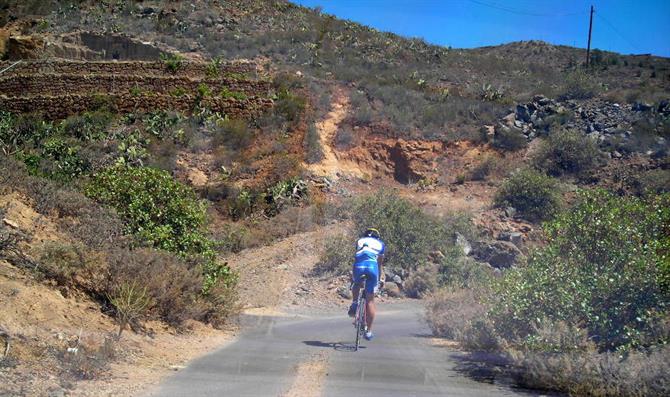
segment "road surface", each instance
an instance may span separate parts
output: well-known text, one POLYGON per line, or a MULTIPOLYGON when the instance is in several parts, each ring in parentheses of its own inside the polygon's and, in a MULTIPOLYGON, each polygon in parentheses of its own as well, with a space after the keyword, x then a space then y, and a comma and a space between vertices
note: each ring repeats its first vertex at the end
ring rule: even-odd
POLYGON ((399 396, 490 396, 539 395, 514 389, 505 385, 477 380, 468 369, 472 365, 462 359, 463 355, 449 348, 434 346, 427 327, 421 320, 422 307, 414 301, 380 305, 375 330, 376 338, 370 342, 364 341, 362 348, 356 352, 351 348, 355 331, 343 308, 339 311, 277 317, 248 316, 243 319, 244 330, 236 341, 219 350, 194 361, 187 367, 164 381, 152 395, 161 397, 176 396, 317 396, 335 397, 344 396, 388 397, 399 396))

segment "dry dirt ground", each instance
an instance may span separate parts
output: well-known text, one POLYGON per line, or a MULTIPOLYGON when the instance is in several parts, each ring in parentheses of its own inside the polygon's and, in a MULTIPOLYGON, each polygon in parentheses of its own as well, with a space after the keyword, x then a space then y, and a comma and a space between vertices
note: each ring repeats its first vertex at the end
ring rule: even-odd
POLYGON ((2 261, 0 265, 0 324, 11 337, 9 354, 0 370, 0 395, 45 395, 102 396, 135 395, 144 387, 155 383, 193 358, 222 345, 234 337, 234 331, 221 331, 196 322, 190 323, 185 331, 178 333, 157 322, 146 323, 147 333, 142 334, 126 331, 118 342, 113 337, 117 327, 110 317, 101 312, 99 304, 83 296, 65 298, 55 287, 36 281, 32 276, 2 261), (107 340, 107 349, 102 348, 107 340), (88 377, 95 378, 91 380, 81 379, 88 377))
MULTIPOLYGON (((177 332, 158 322, 149 322, 143 334, 126 331, 118 342, 114 337, 117 327, 112 318, 101 311, 101 305, 83 294, 60 289, 46 281, 40 280, 36 272, 19 268, 0 260, 0 329, 9 336, 9 351, 5 358, 0 351, 0 395, 69 395, 76 396, 135 395, 144 387, 158 381, 193 358, 222 345, 234 337, 235 330, 220 331, 196 322, 188 323, 183 331, 177 332)), ((49 241, 67 241, 67 237, 58 233, 58 227, 50 219, 35 212, 24 198, 16 194, 0 196, 0 207, 4 212, 2 221, 8 227, 20 230, 32 236, 28 244, 32 248, 49 241)), ((0 340, 3 348, 7 338, 3 336, 0 340)))

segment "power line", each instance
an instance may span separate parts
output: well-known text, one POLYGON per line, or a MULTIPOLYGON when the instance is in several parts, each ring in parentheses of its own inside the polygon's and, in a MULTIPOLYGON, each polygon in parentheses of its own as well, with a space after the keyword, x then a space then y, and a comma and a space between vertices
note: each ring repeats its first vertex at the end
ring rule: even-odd
POLYGON ((599 13, 595 11, 595 15, 608 25, 617 35, 625 41, 626 41, 629 46, 635 51, 641 53, 641 52, 637 46, 620 32, 619 31, 618 29, 603 16, 599 13))
POLYGON ((514 14, 527 16, 546 17, 561 17, 568 16, 583 15, 587 13, 585 12, 558 13, 536 13, 527 11, 489 3, 479 0, 468 0, 471 2, 479 5, 484 6, 514 14))

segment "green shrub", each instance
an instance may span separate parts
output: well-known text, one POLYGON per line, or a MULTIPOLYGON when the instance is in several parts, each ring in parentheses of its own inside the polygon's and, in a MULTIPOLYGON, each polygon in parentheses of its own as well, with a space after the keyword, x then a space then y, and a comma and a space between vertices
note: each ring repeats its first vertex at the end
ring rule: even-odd
POLYGON ((532 220, 537 220, 548 219, 555 213, 559 206, 559 200, 557 192, 557 186, 554 179, 536 171, 528 168, 516 172, 506 179, 497 192, 495 198, 495 204, 500 207, 511 206, 518 210, 522 215, 527 217, 532 220))
POLYGON ((533 334, 534 327, 540 327, 545 320, 560 321, 586 328, 592 340, 604 349, 653 345, 659 343, 667 343, 670 335, 659 330, 659 323, 667 316, 670 299, 670 240, 667 233, 670 222, 670 194, 643 199, 628 197, 618 197, 604 191, 580 192, 577 205, 551 222, 546 229, 550 244, 531 256, 527 267, 511 270, 496 286, 496 300, 491 314, 500 333, 510 340, 520 340, 533 334))
POLYGON ((205 203, 198 200, 194 192, 188 187, 175 180, 165 171, 144 167, 136 168, 124 166, 114 166, 94 175, 84 191, 88 196, 114 208, 125 221, 127 231, 135 236, 143 244, 175 253, 193 262, 201 271, 203 279, 202 284, 202 292, 206 297, 211 288, 221 282, 233 285, 237 277, 228 266, 217 262, 212 241, 204 234, 205 212, 205 203))
POLYGON ((24 148, 25 144, 35 146, 43 139, 51 135, 55 129, 52 123, 45 121, 37 115, 29 114, 24 114, 17 116, 5 111, 0 111, 0 144, 2 151, 6 154, 14 153, 24 148))
POLYGON ((589 99, 596 95, 600 92, 600 87, 592 76, 582 70, 575 70, 568 75, 565 81, 561 98, 564 99, 589 99))
POLYGON ((428 255, 433 251, 442 250, 453 241, 442 223, 426 214, 407 200, 402 198, 394 191, 382 190, 375 194, 361 198, 354 205, 352 212, 354 227, 353 239, 368 227, 374 227, 378 229, 387 246, 386 259, 388 266, 400 269, 413 270, 426 261, 428 255))
POLYGON ((350 271, 354 258, 354 252, 352 238, 346 235, 337 235, 326 240, 325 250, 314 269, 315 273, 320 274, 338 275, 345 274, 350 271))
POLYGON ((210 78, 215 78, 219 76, 221 70, 222 60, 220 57, 215 57, 210 60, 210 62, 206 68, 206 75, 210 78))
POLYGON ((317 163, 321 161, 324 157, 323 149, 322 148, 319 134, 314 123, 310 123, 308 127, 304 138, 303 145, 305 152, 306 161, 311 164, 317 163))
POLYGON ((41 151, 42 157, 38 172, 52 179, 64 181, 68 181, 82 175, 88 171, 90 167, 79 155, 79 148, 70 142, 58 137, 54 137, 48 139, 42 143, 41 151))
POLYGON ((277 97, 274 108, 274 112, 285 120, 292 123, 298 122, 304 111, 307 102, 305 97, 299 94, 294 93, 290 91, 290 87, 282 83, 278 88, 277 97))
POLYGON ((408 297, 415 298, 423 298, 438 288, 438 282, 437 267, 433 264, 424 264, 416 268, 403 283, 403 291, 408 297))
POLYGON ((521 149, 527 146, 528 141, 521 131, 515 128, 501 127, 496 129, 495 134, 493 142, 493 146, 500 149, 516 151, 521 149))
POLYGON ((553 175, 560 175, 563 173, 579 173, 590 170, 597 165, 601 154, 595 141, 576 131, 567 130, 563 130, 549 135, 541 144, 537 151, 533 160, 537 167, 553 175))
POLYGON ((165 66, 168 71, 174 74, 182 68, 185 58, 178 54, 168 54, 162 53, 160 56, 161 61, 163 62, 165 66))
POLYGON ((147 288, 134 281, 133 283, 124 283, 116 287, 114 291, 108 296, 108 298, 115 311, 115 316, 119 326, 117 338, 120 338, 123 332, 129 324, 133 325, 143 317, 145 316, 147 309, 151 303, 150 298, 147 293, 147 288))
POLYGON ((249 129, 246 121, 239 119, 225 119, 217 122, 214 131, 212 131, 213 141, 212 143, 215 148, 224 145, 232 150, 238 150, 243 149, 249 146, 253 139, 253 133, 249 129))
POLYGON ((113 296, 119 287, 136 285, 142 286, 148 303, 144 315, 151 318, 160 319, 174 326, 179 326, 187 319, 202 319, 207 309, 206 300, 202 298, 201 294, 203 282, 201 273, 183 260, 171 254, 150 249, 114 249, 109 257, 108 279, 104 287, 107 295, 113 296))
POLYGON ((474 181, 481 181, 485 179, 489 174, 499 166, 499 163, 495 157, 487 155, 476 165, 469 171, 468 179, 474 181))
POLYGON ((68 135, 84 141, 100 140, 107 136, 107 129, 112 120, 112 116, 109 112, 99 111, 93 112, 86 112, 82 114, 69 117, 65 120, 62 123, 63 132, 68 135))
POLYGON ((237 91, 232 91, 230 90, 226 87, 224 87, 220 93, 221 98, 230 98, 241 101, 246 100, 248 97, 245 93, 237 91))
POLYGON ((116 166, 104 170, 93 176, 85 191, 86 195, 114 208, 125 221, 129 232, 137 236, 139 240, 151 246, 184 255, 202 253, 209 249, 210 243, 203 233, 205 218, 205 204, 197 200, 195 193, 188 187, 173 179, 167 172, 150 168, 136 168, 124 166, 116 166))

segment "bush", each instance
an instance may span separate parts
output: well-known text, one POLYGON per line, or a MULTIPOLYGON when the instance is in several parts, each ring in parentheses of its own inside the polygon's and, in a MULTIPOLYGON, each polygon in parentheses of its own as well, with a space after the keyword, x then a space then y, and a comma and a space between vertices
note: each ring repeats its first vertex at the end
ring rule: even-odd
POLYGON ((485 318, 488 307, 482 300, 481 291, 473 289, 457 289, 452 291, 443 289, 430 296, 427 300, 425 318, 432 331, 436 335, 458 341, 465 348, 478 351, 492 351, 498 347, 498 341, 491 322, 485 318))
POLYGON ((353 205, 352 216, 354 224, 353 236, 357 236, 368 227, 375 227, 380 231, 382 238, 387 245, 386 260, 386 265, 393 268, 409 270, 416 270, 420 264, 425 263, 429 254, 437 250, 443 250, 450 245, 452 240, 442 223, 426 214, 407 200, 402 198, 394 191, 382 190, 375 194, 361 198, 353 205))
POLYGON ((246 121, 239 119, 225 119, 216 123, 216 127, 212 134, 213 136, 213 141, 212 143, 215 148, 224 145, 234 151, 243 149, 249 146, 253 139, 253 133, 248 128, 246 121))
POLYGON ((355 144, 356 138, 354 134, 350 129, 345 127, 346 128, 338 128, 334 140, 335 147, 339 150, 347 150, 352 148, 355 144))
POLYGON ((470 170, 468 179, 475 181, 480 181, 485 180, 488 175, 500 165, 496 158, 490 155, 487 155, 474 167, 470 170))
MULTIPOLYGON (((661 396, 670 394, 670 385, 667 381, 667 374, 670 369, 670 348, 660 347, 648 352, 633 351, 625 356, 610 352, 599 353, 591 349, 571 349, 563 352, 541 351, 510 351, 513 363, 517 368, 513 377, 520 385, 530 388, 548 390, 561 390, 576 396, 661 396)), ((575 332, 578 336, 580 331, 563 326, 550 332, 554 335, 561 333, 571 339, 575 332)))
POLYGON ((519 150, 527 146, 528 141, 521 131, 515 128, 504 127, 496 128, 493 144, 494 147, 501 149, 514 151, 519 150))
POLYGON ((563 173, 579 173, 590 170, 598 164, 600 155, 601 154, 596 143, 591 139, 576 131, 563 130, 549 136, 547 139, 542 142, 533 160, 537 167, 553 175, 560 175, 563 173))
POLYGON ((552 178, 531 169, 523 169, 513 174, 505 180, 497 192, 495 198, 495 204, 499 207, 511 206, 518 210, 522 215, 527 217, 532 220, 539 220, 548 219, 556 213, 559 205, 559 201, 556 182, 552 178))
POLYGON ((84 141, 100 140, 107 136, 107 128, 112 120, 112 115, 108 112, 96 111, 98 112, 86 112, 80 115, 72 116, 63 121, 62 124, 63 132, 68 135, 84 141))
POLYGON ((437 266, 433 264, 423 264, 422 266, 418 266, 418 269, 412 272, 409 276, 403 283, 403 291, 408 297, 422 299, 428 294, 436 290, 438 285, 437 282, 438 277, 437 274, 437 266))
POLYGON ((565 80, 565 84, 562 95, 560 95, 560 99, 588 99, 593 97, 600 92, 600 88, 593 77, 582 70, 575 70, 569 74, 565 80))
POLYGON ((200 254, 210 249, 210 241, 204 236, 202 228, 205 222, 205 204, 197 200, 195 193, 188 187, 173 179, 167 172, 151 168, 137 168, 122 166, 114 166, 94 175, 85 189, 86 195, 114 208, 125 221, 129 232, 137 236, 139 240, 151 246, 183 255, 200 254))
POLYGON ((304 140, 303 145, 305 152, 305 156, 307 163, 312 164, 320 162, 324 157, 323 149, 322 148, 319 134, 314 123, 310 123, 308 127, 305 136, 304 140))
POLYGON ((114 291, 108 296, 110 302, 115 310, 115 314, 119 327, 117 338, 120 338, 127 325, 135 323, 143 317, 151 301, 147 293, 147 288, 142 286, 135 282, 131 283, 124 283, 116 287, 114 291))
POLYGON ((49 278, 54 280, 60 285, 70 287, 74 286, 91 288, 91 285, 84 286, 79 283, 83 282, 92 281, 97 277, 95 275, 103 265, 100 257, 88 251, 84 246, 77 244, 68 244, 56 242, 48 242, 38 248, 38 262, 40 266, 38 270, 42 272, 49 278))
POLYGON ((561 215, 546 227, 549 245, 530 256, 528 267, 510 270, 496 286, 496 300, 491 314, 499 332, 509 340, 520 340, 529 336, 547 319, 584 327, 593 341, 602 349, 630 348, 668 342, 669 334, 661 328, 662 319, 666 318, 670 293, 670 267, 667 260, 670 244, 667 235, 667 226, 670 222, 670 194, 648 198, 617 197, 603 191, 580 192, 578 203, 571 211, 561 215))
MULTIPOLYGON (((108 296, 115 297, 120 287, 126 299, 133 297, 139 298, 143 296, 139 303, 147 302, 141 315, 148 317, 158 318, 174 326, 179 326, 187 319, 202 319, 207 309, 206 304, 201 296, 203 282, 201 273, 179 258, 167 253, 148 249, 129 250, 119 249, 112 252, 109 261, 109 279, 105 288, 108 296), (138 290, 139 285, 142 289, 138 290)), ((130 305, 131 310, 135 305, 130 305)))
POLYGON ((168 71, 174 74, 179 71, 182 67, 185 59, 184 57, 178 54, 168 54, 162 53, 160 56, 161 61, 163 62, 165 66, 168 71))
POLYGON ((337 235, 326 240, 324 252, 314 269, 315 273, 320 274, 338 275, 345 274, 350 271, 354 260, 354 251, 352 245, 352 239, 347 235, 337 235))

